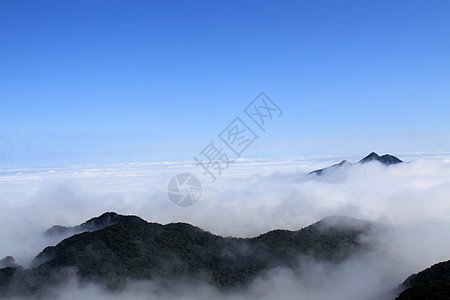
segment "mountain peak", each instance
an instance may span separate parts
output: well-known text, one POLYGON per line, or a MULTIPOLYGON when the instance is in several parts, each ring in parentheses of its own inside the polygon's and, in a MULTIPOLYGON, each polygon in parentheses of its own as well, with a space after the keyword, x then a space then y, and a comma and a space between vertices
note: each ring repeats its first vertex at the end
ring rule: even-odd
POLYGON ((380 156, 377 153, 373 152, 371 153, 361 160, 360 159, 359 163, 365 163, 373 161, 378 161, 383 164, 386 165, 390 165, 400 163, 403 161, 401 160, 396 157, 389 154, 387 154, 380 156))
POLYGON ((84 223, 74 227, 68 227, 56 225, 47 230, 46 233, 48 235, 54 235, 69 234, 78 233, 86 231, 93 231, 105 228, 106 227, 120 223, 134 224, 138 224, 147 223, 146 221, 137 216, 131 215, 122 215, 115 212, 106 212, 101 215, 97 217, 93 217, 84 223))
MULTIPOLYGON (((377 161, 386 166, 394 164, 402 163, 403 161, 394 156, 387 154, 380 156, 375 152, 372 152, 357 163, 362 164, 373 161, 377 161)), ((336 170, 341 168, 344 167, 349 167, 355 164, 352 163, 347 161, 348 160, 344 160, 339 163, 331 166, 313 171, 308 174, 312 175, 311 174, 321 175, 325 172, 332 170, 336 170)))
POLYGON ((359 163, 365 163, 370 161, 377 160, 379 161, 381 157, 375 152, 373 152, 371 153, 359 161, 359 163))
POLYGON ((346 160, 342 160, 339 164, 336 165, 340 165, 341 167, 341 165, 352 164, 346 160))
POLYGON ((341 162, 330 167, 325 168, 313 171, 308 174, 311 174, 322 175, 324 171, 330 171, 328 170, 338 169, 345 166, 349 166, 353 164, 352 163, 346 160, 341 161, 341 162))

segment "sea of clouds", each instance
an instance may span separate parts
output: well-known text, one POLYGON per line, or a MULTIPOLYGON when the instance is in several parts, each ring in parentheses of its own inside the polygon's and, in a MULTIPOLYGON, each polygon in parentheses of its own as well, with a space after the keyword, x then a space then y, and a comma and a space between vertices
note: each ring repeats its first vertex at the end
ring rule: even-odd
POLYGON ((131 282, 125 291, 113 295, 97 286, 79 287, 76 283, 56 293, 59 299, 91 298, 106 299, 251 299, 381 299, 383 293, 395 288, 408 276, 438 262, 450 259, 450 155, 444 153, 440 155, 411 154, 398 155, 407 162, 387 167, 375 162, 329 172, 323 176, 307 175, 310 171, 339 162, 341 157, 308 157, 277 159, 241 159, 233 162, 214 183, 192 162, 171 162, 73 166, 61 168, 7 169, 0 170, 0 258, 9 255, 14 256, 19 264, 26 266, 45 246, 57 244, 60 239, 43 236, 43 232, 54 224, 70 226, 77 225, 106 211, 137 215, 149 221, 158 223, 187 222, 216 234, 227 236, 251 237, 278 228, 297 230, 330 215, 342 215, 381 223, 389 229, 380 237, 378 245, 372 252, 353 257, 336 266, 304 259, 301 265, 308 275, 300 278, 291 270, 281 268, 270 271, 254 281, 247 290, 225 293, 217 290, 205 280, 172 284, 169 290, 157 282, 131 282), (167 185, 171 178, 179 172, 192 172, 202 181, 203 189, 201 198, 195 205, 185 208, 175 206, 168 198, 167 185))

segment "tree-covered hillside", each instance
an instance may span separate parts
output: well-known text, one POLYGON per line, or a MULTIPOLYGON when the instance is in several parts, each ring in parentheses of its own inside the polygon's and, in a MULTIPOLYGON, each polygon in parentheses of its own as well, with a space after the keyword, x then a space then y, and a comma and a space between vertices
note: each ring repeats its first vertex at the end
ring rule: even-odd
POLYGON ((165 225, 144 222, 120 223, 95 231, 77 234, 64 240, 55 246, 46 248, 35 258, 32 269, 12 268, 0 270, 0 289, 3 294, 22 294, 37 293, 50 286, 63 284, 75 276, 82 282, 102 283, 112 289, 121 288, 128 279, 175 279, 185 275, 191 278, 205 275, 211 279, 212 283, 222 288, 245 286, 257 275, 272 267, 280 266, 295 267, 300 256, 310 256, 322 261, 337 262, 355 253, 367 249, 370 245, 361 242, 360 236, 370 233, 376 226, 370 223, 342 217, 330 217, 298 231, 275 230, 253 238, 244 238, 222 237, 185 223, 176 223, 165 225))

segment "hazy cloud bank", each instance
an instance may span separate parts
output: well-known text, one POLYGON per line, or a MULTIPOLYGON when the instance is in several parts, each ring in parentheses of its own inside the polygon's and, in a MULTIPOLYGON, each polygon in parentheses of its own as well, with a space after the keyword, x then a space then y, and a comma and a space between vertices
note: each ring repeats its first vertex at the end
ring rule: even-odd
MULTIPOLYGON (((165 299, 211 299, 271 299, 275 298, 326 299, 360 299, 394 287, 409 275, 439 261, 450 259, 450 162, 447 156, 435 158, 419 158, 407 163, 387 167, 374 163, 359 165, 321 177, 307 174, 311 170, 337 162, 334 158, 318 159, 262 160, 243 160, 231 166, 229 171, 213 185, 191 164, 184 162, 153 164, 127 164, 107 166, 90 166, 34 170, 7 170, 0 175, 0 201, 2 208, 0 212, 0 256, 14 255, 19 263, 25 265, 46 246, 59 241, 43 237, 41 233, 53 224, 76 225, 106 211, 138 215, 150 221, 164 223, 180 221, 187 222, 217 234, 239 236, 253 236, 275 228, 298 229, 329 215, 343 215, 384 223, 389 229, 380 239, 378 248, 364 257, 356 257, 337 266, 308 262, 301 265, 309 270, 308 276, 300 281, 290 270, 277 269, 258 279, 246 291, 229 294, 220 293, 209 284, 180 284, 169 290, 162 290, 165 299), (204 184, 203 196, 197 204, 188 208, 177 208, 168 200, 166 190, 170 177, 181 171, 196 172, 204 184)), ((71 299, 76 297, 122 299, 128 294, 137 299, 157 299, 161 289, 156 282, 132 283, 122 294, 111 296, 94 285, 80 289, 75 285, 61 292, 61 299, 71 299)))

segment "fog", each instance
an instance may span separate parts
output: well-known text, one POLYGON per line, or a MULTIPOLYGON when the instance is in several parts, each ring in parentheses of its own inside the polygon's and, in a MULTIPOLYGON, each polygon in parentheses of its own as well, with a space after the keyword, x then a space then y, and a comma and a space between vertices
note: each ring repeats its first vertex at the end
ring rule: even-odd
POLYGON ((190 162, 135 164, 122 164, 103 166, 75 166, 64 168, 24 170, 5 170, 0 175, 0 240, 0 259, 8 255, 14 256, 19 264, 26 266, 45 246, 57 243, 60 239, 50 239, 41 234, 53 224, 74 226, 106 211, 137 215, 149 221, 163 223, 183 221, 220 235, 245 237, 254 236, 276 228, 297 230, 330 215, 342 215, 380 223, 387 228, 378 238, 378 245, 369 253, 352 257, 336 266, 301 258, 301 279, 295 270, 281 268, 269 271, 258 278, 245 290, 221 292, 211 285, 207 276, 201 280, 169 283, 170 289, 158 282, 130 282, 126 290, 114 295, 94 285, 80 287, 76 282, 61 290, 53 291, 59 299, 91 298, 106 299, 275 299, 380 299, 380 295, 394 288, 408 276, 438 262, 450 259, 450 156, 412 156, 407 163, 386 167, 375 162, 330 172, 322 176, 306 175, 312 170, 339 162, 339 157, 313 158, 296 158, 280 160, 238 160, 214 183, 190 162), (193 172, 203 183, 203 193, 198 203, 191 207, 181 208, 171 203, 166 192, 168 182, 172 176, 183 171, 193 172))

